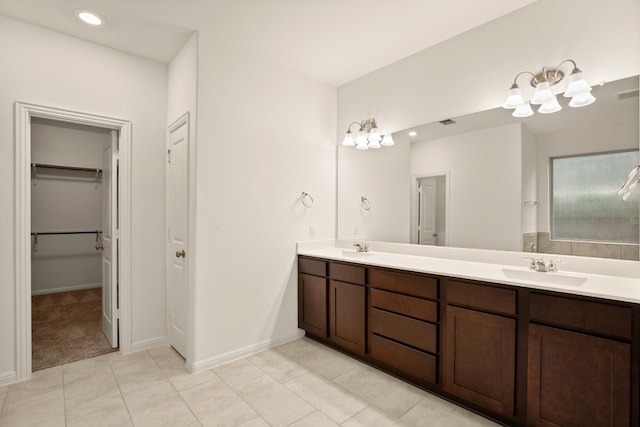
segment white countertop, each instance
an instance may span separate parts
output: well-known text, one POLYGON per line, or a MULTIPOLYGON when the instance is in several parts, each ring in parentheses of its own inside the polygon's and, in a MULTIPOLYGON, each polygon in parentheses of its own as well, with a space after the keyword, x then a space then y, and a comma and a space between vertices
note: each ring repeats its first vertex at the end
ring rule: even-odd
POLYGON ((297 254, 359 264, 381 267, 510 285, 636 303, 640 303, 640 263, 633 261, 606 260, 552 255, 443 248, 424 249, 416 245, 390 244, 371 242, 369 253, 358 253, 352 246, 352 242, 338 241, 325 241, 321 242, 299 242, 297 254), (528 262, 521 258, 532 255, 536 257, 552 258, 559 261, 558 273, 535 272, 528 269, 528 262), (597 270, 601 270, 607 274, 599 274, 597 270), (564 267, 575 267, 570 271, 564 267))

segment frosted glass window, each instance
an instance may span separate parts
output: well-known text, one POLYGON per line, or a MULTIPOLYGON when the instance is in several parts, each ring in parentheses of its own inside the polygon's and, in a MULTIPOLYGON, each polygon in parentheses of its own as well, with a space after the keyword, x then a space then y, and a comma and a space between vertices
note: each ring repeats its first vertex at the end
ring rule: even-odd
POLYGON ((557 158, 551 158, 551 234, 553 239, 625 243, 639 243, 639 233, 640 191, 635 191, 627 201, 622 202, 617 194, 617 190, 633 167, 640 163, 638 151, 620 152, 557 158))

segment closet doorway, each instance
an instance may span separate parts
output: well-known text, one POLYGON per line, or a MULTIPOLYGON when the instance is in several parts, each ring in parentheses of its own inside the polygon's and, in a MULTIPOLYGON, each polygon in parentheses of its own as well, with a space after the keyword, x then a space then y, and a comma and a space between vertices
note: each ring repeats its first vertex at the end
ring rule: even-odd
POLYGON ((16 330, 17 380, 27 379, 32 371, 106 353, 118 348, 124 352, 130 352, 130 286, 130 222, 130 122, 22 103, 16 103, 16 330))
POLYGON ((118 348, 117 320, 111 307, 117 307, 117 285, 117 209, 117 172, 118 134, 115 130, 33 117, 31 124, 31 231, 32 240, 31 261, 32 318, 32 370, 35 371, 112 352, 118 348))

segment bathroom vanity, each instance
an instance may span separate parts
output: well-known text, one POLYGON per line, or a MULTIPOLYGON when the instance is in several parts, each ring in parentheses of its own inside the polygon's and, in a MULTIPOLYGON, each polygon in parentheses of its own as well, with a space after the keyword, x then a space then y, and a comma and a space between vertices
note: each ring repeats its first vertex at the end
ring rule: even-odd
POLYGON ((298 270, 299 326, 311 337, 439 395, 508 425, 563 426, 637 426, 640 422, 640 282, 631 270, 620 276, 588 273, 547 273, 528 271, 527 262, 512 253, 505 264, 483 262, 452 251, 453 257, 436 257, 410 254, 409 245, 398 245, 403 253, 383 252, 374 247, 370 253, 359 253, 345 245, 324 247, 300 244, 298 250, 298 270))

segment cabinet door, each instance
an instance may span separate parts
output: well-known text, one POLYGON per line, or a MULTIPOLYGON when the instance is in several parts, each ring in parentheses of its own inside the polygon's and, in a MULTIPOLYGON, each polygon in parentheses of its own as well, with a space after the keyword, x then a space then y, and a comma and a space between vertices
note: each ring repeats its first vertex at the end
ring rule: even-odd
POLYGON ((298 295, 298 326, 310 334, 323 338, 327 336, 327 278, 303 274, 299 274, 298 295))
POLYGON ((330 340, 347 350, 351 351, 355 353, 364 354, 365 330, 365 287, 348 283, 331 280, 329 288, 329 312, 330 340))
POLYGON ((516 324, 514 319, 451 306, 446 306, 446 319, 443 379, 443 389, 447 392, 499 414, 510 416, 514 416, 515 382, 515 347, 516 324))
POLYGON ((528 425, 545 426, 630 426, 630 366, 631 350, 629 344, 539 325, 531 324, 529 330, 528 360, 527 421, 528 425))

